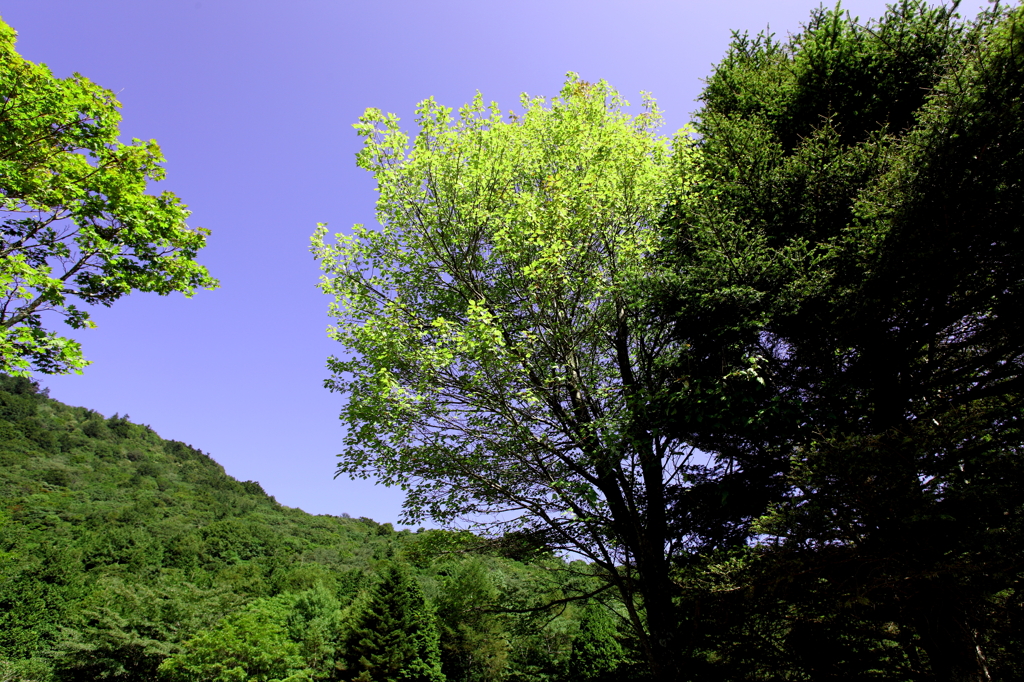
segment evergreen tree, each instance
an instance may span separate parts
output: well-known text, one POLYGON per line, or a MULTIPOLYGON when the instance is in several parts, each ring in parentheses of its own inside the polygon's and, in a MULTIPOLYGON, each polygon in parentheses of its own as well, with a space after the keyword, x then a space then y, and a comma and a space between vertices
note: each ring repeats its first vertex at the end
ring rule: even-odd
POLYGON ((722 651, 738 641, 730 660, 751 661, 749 677, 783 679, 798 671, 808 679, 911 679, 959 680, 1020 679, 1004 644, 989 644, 1019 600, 1024 467, 1024 328, 1018 311, 1024 306, 1024 193, 1024 11, 997 6, 966 22, 950 7, 907 1, 893 5, 881 19, 863 25, 840 10, 816 10, 802 32, 786 40, 738 35, 708 82, 697 127, 698 179, 666 213, 677 340, 676 395, 665 405, 666 428, 714 458, 668 493, 679 541, 697 550, 687 560, 693 586, 723 579, 714 589, 686 586, 679 615, 693 659, 707 658, 721 671, 722 651), (719 624, 730 630, 714 640, 703 639, 719 624))
POLYGON ((380 571, 378 581, 368 593, 354 605, 347 632, 343 635, 337 679, 359 682, 445 682, 440 665, 439 639, 432 612, 427 606, 417 583, 402 566, 389 562, 380 571))

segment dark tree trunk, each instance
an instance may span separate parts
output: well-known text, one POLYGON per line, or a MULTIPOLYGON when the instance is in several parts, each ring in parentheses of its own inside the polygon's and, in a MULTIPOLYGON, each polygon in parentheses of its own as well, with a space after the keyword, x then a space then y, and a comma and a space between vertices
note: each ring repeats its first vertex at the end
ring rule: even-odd
POLYGON ((918 595, 914 602, 913 622, 919 636, 921 645, 928 657, 933 680, 937 682, 991 682, 991 677, 981 648, 966 612, 953 600, 948 592, 944 594, 936 589, 918 595))
POLYGON ((650 663, 653 679, 657 682, 678 682, 683 679, 680 667, 681 660, 678 633, 678 618, 671 592, 671 586, 666 579, 661 589, 653 587, 644 596, 650 645, 650 663))
POLYGON ((640 550, 637 554, 637 568, 642 577, 640 588, 644 604, 648 637, 647 653, 653 680, 657 682, 678 682, 683 679, 680 668, 680 644, 678 635, 679 615, 676 610, 675 588, 669 576, 670 563, 664 552, 664 546, 666 534, 664 507, 648 511, 647 520, 648 525, 641 537, 640 550))

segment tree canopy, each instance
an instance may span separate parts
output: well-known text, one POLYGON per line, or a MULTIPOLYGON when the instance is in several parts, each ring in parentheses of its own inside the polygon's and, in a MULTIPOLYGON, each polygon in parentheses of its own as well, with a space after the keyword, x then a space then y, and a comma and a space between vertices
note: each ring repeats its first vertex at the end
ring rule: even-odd
POLYGON ((46 373, 76 372, 86 365, 79 343, 44 327, 44 314, 54 312, 73 328, 92 327, 88 311, 77 304, 108 306, 130 291, 192 294, 197 287, 214 288, 217 282, 194 260, 210 232, 202 228, 191 229, 185 224, 190 212, 173 193, 146 194, 147 182, 164 178, 163 157, 157 142, 135 140, 129 145, 119 141, 120 106, 113 94, 78 74, 66 79, 55 78, 45 65, 32 64, 15 51, 15 31, 0 20, 0 284, 0 372, 23 373, 31 369, 46 373))
POLYGON ((496 529, 540 537, 545 545, 577 551, 605 569, 631 609, 631 617, 656 665, 669 642, 658 608, 669 585, 665 484, 683 475, 693 453, 683 443, 649 427, 645 405, 664 388, 663 356, 671 349, 667 329, 638 305, 660 236, 656 225, 670 196, 686 180, 691 144, 683 134, 675 146, 655 132, 662 121, 653 100, 645 95, 643 113, 633 117, 623 111, 624 101, 605 82, 587 83, 570 73, 559 97, 550 101, 522 96, 523 113, 505 119, 495 103, 487 107, 479 95, 453 118, 451 110, 427 99, 417 109, 418 132, 410 145, 395 116, 368 109, 356 127, 366 143, 357 160, 377 180, 379 230, 358 226, 331 245, 322 226, 313 238, 314 251, 326 273, 321 288, 334 298, 332 335, 346 352, 330 360, 330 387, 348 397, 342 416, 348 427, 339 473, 374 477, 407 490, 406 514, 410 520, 427 515, 440 521, 497 515, 496 529))
MULTIPOLYGON (((745 578, 766 592, 784 578, 794 585, 785 598, 803 604, 807 620, 790 632, 811 632, 821 613, 860 603, 839 639, 861 628, 889 629, 898 646, 884 655, 887 669, 944 679, 987 679, 986 651, 1006 595, 1016 593, 1020 565, 1021 377, 1024 348, 1019 312, 1024 285, 1021 232, 1024 131, 1022 116, 1024 27, 1020 9, 995 8, 965 22, 950 8, 902 1, 878 20, 861 24, 839 10, 817 10, 803 31, 784 42, 767 35, 737 37, 705 88, 696 128, 700 136, 698 179, 667 215, 671 236, 663 254, 669 293, 661 309, 672 310, 680 356, 675 375, 687 387, 666 403, 666 429, 716 456, 724 472, 714 480, 675 492, 682 533, 694 504, 711 499, 707 526, 739 527, 738 539, 759 544, 760 564, 745 578), (728 376, 753 367, 759 380, 730 384, 728 376)), ((860 675, 879 664, 877 638, 873 653, 852 654, 860 644, 829 649, 791 634, 789 644, 816 667, 860 675)))
POLYGON ((432 611, 428 607, 414 578, 398 564, 392 563, 381 568, 378 580, 362 600, 352 606, 353 612, 349 627, 341 639, 342 652, 336 679, 357 682, 444 682, 445 678, 441 671, 439 638, 432 611))
POLYGON ((564 682, 573 678, 566 667, 582 615, 573 604, 554 611, 542 607, 565 596, 571 582, 596 583, 591 567, 538 553, 522 560, 505 557, 504 548, 469 534, 438 530, 400 531, 366 518, 315 516, 278 504, 256 481, 235 481, 209 456, 183 443, 162 440, 150 429, 117 415, 106 419, 89 409, 69 407, 49 398, 27 379, 0 374, 0 680, 15 682, 201 680, 336 680, 357 677, 362 656, 377 669, 372 674, 453 682, 564 682), (438 641, 450 653, 438 663, 438 641))
POLYGON ((443 520, 497 515, 496 528, 589 557, 622 592, 656 678, 779 676, 986 679, 995 665, 1014 670, 1013 638, 1001 634, 1019 607, 1021 472, 1021 277, 1022 10, 997 6, 967 21, 950 8, 905 1, 865 24, 840 10, 815 10, 805 28, 787 39, 739 34, 706 85, 694 131, 669 142, 655 133, 656 109, 629 119, 611 88, 570 79, 555 101, 523 99, 525 113, 505 120, 479 97, 455 116, 430 100, 421 105, 411 146, 394 117, 370 109, 356 128, 366 141, 358 162, 378 180, 380 230, 360 228, 331 245, 322 227, 313 238, 344 352, 332 360, 329 387, 345 394, 346 449, 338 471, 406 487, 408 516, 443 520))

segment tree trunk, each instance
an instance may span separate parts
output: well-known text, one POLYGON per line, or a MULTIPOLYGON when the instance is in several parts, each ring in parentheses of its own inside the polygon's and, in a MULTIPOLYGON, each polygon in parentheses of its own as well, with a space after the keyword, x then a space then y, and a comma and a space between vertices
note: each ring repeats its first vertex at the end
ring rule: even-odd
POLYGON ((928 655, 933 680, 937 682, 992 682, 983 652, 964 609, 951 600, 949 591, 929 590, 919 595, 915 600, 914 624, 920 639, 921 646, 928 655))
MULTIPOLYGON (((679 633, 679 620, 674 597, 674 586, 669 576, 669 562, 663 551, 665 533, 663 528, 661 533, 654 532, 644 533, 642 552, 637 554, 637 568, 642 577, 641 588, 646 618, 649 643, 647 653, 653 681, 658 682, 679 682, 682 678, 679 633)), ((647 520, 657 528, 663 514, 658 511, 647 520)))
POLYGON ((667 585, 665 591, 654 589, 644 596, 650 644, 649 661, 653 679, 657 682, 678 682, 683 679, 680 664, 677 615, 669 587, 667 585))

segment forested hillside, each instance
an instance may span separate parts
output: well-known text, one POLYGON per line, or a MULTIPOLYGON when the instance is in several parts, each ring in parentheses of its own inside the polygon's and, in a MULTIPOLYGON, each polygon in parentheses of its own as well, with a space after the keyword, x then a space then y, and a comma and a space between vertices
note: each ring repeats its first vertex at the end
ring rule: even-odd
POLYGON ((612 610, 563 604, 554 609, 537 608, 589 589, 592 580, 581 562, 571 565, 521 546, 486 547, 473 535, 441 531, 398 532, 373 520, 311 515, 280 505, 255 482, 234 480, 210 456, 184 443, 164 440, 148 427, 51 400, 27 379, 1 376, 0 397, 0 680, 261 680, 354 679, 367 665, 389 679, 412 666, 415 678, 427 680, 569 680, 570 665, 579 672, 572 679, 598 679, 613 668, 629 666, 612 610))

